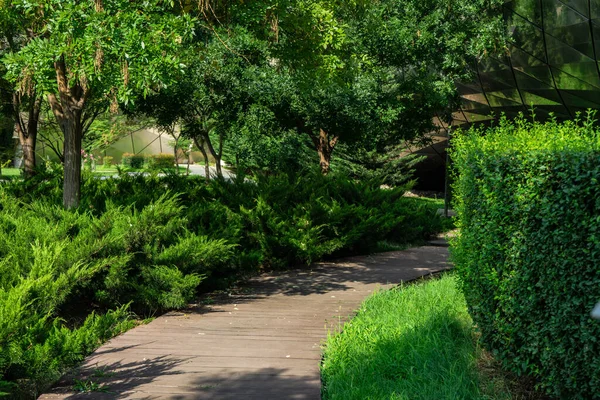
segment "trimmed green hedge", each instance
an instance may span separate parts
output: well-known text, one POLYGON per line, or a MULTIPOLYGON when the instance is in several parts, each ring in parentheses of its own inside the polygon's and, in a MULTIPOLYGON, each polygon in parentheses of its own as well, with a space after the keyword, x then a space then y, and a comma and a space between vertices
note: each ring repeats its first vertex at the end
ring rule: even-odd
POLYGON ((122 163, 124 166, 136 169, 140 169, 143 168, 145 161, 145 156, 141 154, 125 153, 122 156, 122 163))
POLYGON ((452 254, 471 313, 482 334, 483 341, 509 370, 534 377, 548 394, 559 398, 578 399, 600 398, 600 322, 591 319, 590 312, 600 297, 600 137, 591 122, 529 123, 521 119, 513 123, 503 119, 497 128, 460 133, 453 142, 454 149, 452 153, 456 169, 455 195, 461 233, 453 243, 452 254))
POLYGON ((160 153, 162 154, 152 155, 148 157, 148 164, 149 168, 155 170, 170 169, 175 167, 175 156, 172 154, 168 154, 160 153))
POLYGON ((113 164, 113 157, 111 156, 104 156, 103 159, 103 169, 108 169, 112 168, 113 164))

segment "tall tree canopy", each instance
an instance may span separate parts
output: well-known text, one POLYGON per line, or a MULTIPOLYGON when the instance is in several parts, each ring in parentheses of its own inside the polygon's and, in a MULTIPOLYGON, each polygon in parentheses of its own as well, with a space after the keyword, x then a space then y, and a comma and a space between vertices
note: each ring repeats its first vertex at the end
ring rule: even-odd
POLYGON ((270 89, 282 93, 273 106, 279 110, 282 122, 295 124, 299 132, 308 134, 319 154, 322 171, 327 174, 334 147, 340 142, 384 145, 411 138, 433 129, 432 121, 435 113, 448 114, 458 104, 454 81, 469 74, 468 64, 500 44, 502 26, 498 8, 502 0, 394 0, 341 2, 312 0, 299 0, 286 2, 286 8, 278 12, 277 40, 272 46, 278 66, 276 70, 280 77, 270 89))
POLYGON ((83 134, 103 110, 132 105, 164 124, 182 123, 185 133, 205 144, 217 159, 223 153, 211 144, 211 133, 218 133, 219 143, 241 137, 231 131, 245 132, 244 115, 256 123, 266 116, 280 126, 273 133, 294 131, 304 136, 318 154, 323 174, 329 171, 332 154, 338 143, 353 144, 380 151, 432 129, 432 117, 436 114, 449 115, 457 100, 454 80, 466 77, 468 63, 490 51, 501 51, 501 21, 496 9, 503 0, 349 0, 260 0, 250 1, 202 0, 133 2, 124 0, 1 0, 0 21, 2 61, 6 68, 4 75, 21 101, 17 108, 39 113, 39 96, 45 94, 64 136, 64 205, 71 208, 78 204, 81 166, 80 153, 83 134))
POLYGON ((5 0, 5 6, 32 22, 25 28, 30 32, 26 44, 4 56, 8 79, 18 88, 32 88, 47 94, 50 105, 64 135, 64 188, 63 201, 66 208, 78 207, 80 194, 81 164, 81 146, 83 133, 101 112, 109 107, 116 108, 118 103, 129 104, 138 95, 143 95, 169 85, 185 66, 179 62, 177 55, 181 45, 190 39, 193 33, 193 20, 188 14, 178 14, 171 1, 157 0, 134 2, 123 0, 36 0, 5 0))

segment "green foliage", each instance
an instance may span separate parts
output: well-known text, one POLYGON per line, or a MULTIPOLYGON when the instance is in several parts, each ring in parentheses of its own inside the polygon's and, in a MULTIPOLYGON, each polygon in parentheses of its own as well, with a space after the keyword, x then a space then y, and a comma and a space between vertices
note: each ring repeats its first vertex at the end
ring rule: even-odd
MULTIPOLYGON (((7 301, 28 296, 30 303, 18 302, 10 305, 20 317, 10 324, 10 328, 2 330, 0 338, 0 387, 7 391, 15 398, 34 398, 56 380, 70 367, 74 366, 107 340, 133 327, 134 323, 130 318, 126 305, 103 315, 90 314, 78 328, 69 329, 60 318, 51 318, 49 309, 43 311, 32 307, 32 302, 41 303, 53 300, 41 294, 28 292, 36 279, 28 276, 29 289, 21 285, 9 289, 2 289, 1 307, 6 308, 7 301), (13 382, 19 380, 18 386, 13 382)), ((2 314, 3 325, 10 315, 2 314)))
POLYGON ((14 127, 8 128, 2 125, 2 118, 0 115, 0 172, 9 165, 11 165, 15 154, 15 149, 12 128, 14 127))
POLYGON ((317 154, 308 155, 307 148, 318 151, 328 159, 338 144, 360 145, 363 152, 383 154, 403 141, 433 129, 432 120, 436 114, 450 114, 458 99, 454 81, 468 73, 467 63, 501 43, 498 7, 503 1, 459 0, 400 1, 396 0, 335 2, 324 0, 286 0, 277 2, 265 1, 242 2, 238 4, 213 2, 210 8, 220 10, 224 18, 198 26, 199 39, 184 52, 188 72, 177 83, 138 101, 134 111, 155 117, 162 127, 180 122, 183 136, 215 144, 209 148, 214 158, 220 158, 220 144, 224 142, 224 158, 237 168, 252 171, 299 169, 309 163, 318 164, 317 154), (327 147, 318 142, 321 132, 327 136, 327 147))
POLYGON ((452 276, 445 276, 440 279, 416 284, 376 293, 364 302, 353 319, 344 325, 343 332, 328 337, 321 367, 323 383, 323 398, 328 400, 399 399, 484 399, 480 392, 480 381, 476 363, 479 351, 473 336, 472 321, 468 313, 464 298, 456 286, 456 279, 452 276))
POLYGON ((385 147, 381 149, 368 150, 364 147, 360 146, 348 146, 343 144, 338 146, 339 147, 337 155, 333 160, 334 169, 339 169, 351 177, 360 180, 366 180, 376 182, 393 187, 409 185, 417 164, 422 161, 425 157, 412 154, 406 155, 401 154, 405 151, 404 146, 399 146, 385 147))
POLYGON ((111 156, 104 156, 103 159, 103 168, 106 169, 111 169, 113 165, 113 157, 111 156))
POLYGON ((244 112, 239 114, 228 133, 228 139, 225 143, 224 156, 225 160, 237 170, 242 170, 254 173, 269 173, 273 171, 296 173, 309 168, 317 164, 316 154, 309 148, 313 145, 306 138, 299 135, 293 130, 287 130, 279 124, 272 110, 266 107, 254 104, 244 112))
POLYGON ((126 303, 139 315, 151 315, 164 310, 184 307, 201 291, 224 287, 241 278, 267 268, 284 268, 329 257, 366 252, 378 249, 381 241, 397 244, 416 243, 443 229, 441 220, 436 214, 437 204, 423 204, 403 196, 404 188, 381 189, 378 184, 356 182, 340 175, 323 176, 316 171, 305 176, 289 175, 259 176, 256 182, 215 180, 207 183, 200 177, 122 175, 117 178, 99 179, 87 175, 83 185, 82 202, 79 210, 65 211, 61 206, 61 193, 55 187, 61 171, 46 170, 25 182, 10 182, 0 188, 0 376, 0 384, 26 379, 34 392, 56 379, 65 368, 81 359, 104 340, 127 326, 124 309, 102 315, 92 315, 85 322, 71 317, 117 308, 126 303))
POLYGON ((172 154, 166 154, 158 154, 152 155, 148 157, 148 167, 152 170, 158 170, 171 169, 175 167, 175 156, 172 154))
POLYGON ((135 169, 141 169, 144 167, 145 159, 146 161, 146 156, 142 154, 124 153, 122 156, 122 164, 127 167, 135 169))
POLYGON ((77 392, 87 393, 96 392, 103 392, 105 393, 109 391, 107 386, 103 385, 100 385, 92 380, 83 380, 85 381, 75 379, 74 382, 73 390, 77 392))
POLYGON ((86 2, 54 0, 39 0, 33 1, 15 0, 10 2, 8 9, 14 15, 18 15, 29 30, 28 39, 19 51, 6 56, 4 62, 8 71, 7 77, 14 83, 21 83, 29 80, 41 92, 57 92, 57 82, 53 79, 56 73, 54 64, 60 57, 68 68, 69 87, 74 87, 79 84, 91 92, 97 101, 116 100, 125 103, 131 100, 136 91, 148 94, 152 86, 162 86, 173 81, 176 75, 182 68, 176 55, 181 43, 192 36, 192 20, 188 15, 176 16, 169 2, 161 0, 148 1, 143 3, 124 1, 86 2))
POLYGON ((470 311, 482 334, 483 341, 508 368, 516 373, 533 376, 547 393, 558 398, 581 399, 597 398, 600 388, 600 323, 591 319, 590 312, 600 298, 600 182, 600 134, 590 118, 584 121, 538 124, 520 119, 513 123, 503 119, 498 127, 461 133, 454 140, 453 158, 456 165, 456 207, 459 217, 460 234, 453 244, 453 256, 470 311))
MULTIPOLYGON (((138 2, 123 1, 27 0, 12 0, 4 7, 7 11, 0 14, 0 27, 9 19, 16 18, 21 23, 18 33, 11 31, 4 32, 11 51, 0 55, 6 71, 3 76, 20 96, 33 93, 46 96, 64 136, 64 207, 75 208, 79 205, 81 174, 81 152, 83 135, 102 112, 109 109, 116 112, 119 103, 126 105, 133 103, 136 96, 146 96, 152 91, 161 89, 174 82, 185 66, 178 57, 181 45, 193 36, 193 20, 188 13, 179 14, 174 2, 161 0, 138 2), (17 49, 13 42, 21 44, 17 49)), ((109 140, 97 137, 87 144, 92 147, 105 145, 109 140)))

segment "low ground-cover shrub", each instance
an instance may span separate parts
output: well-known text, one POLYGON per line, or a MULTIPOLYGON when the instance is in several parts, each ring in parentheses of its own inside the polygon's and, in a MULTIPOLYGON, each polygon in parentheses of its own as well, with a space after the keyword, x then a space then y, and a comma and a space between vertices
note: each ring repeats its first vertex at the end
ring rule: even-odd
POLYGON ((331 255, 335 256, 369 252, 376 248, 379 241, 386 240, 399 243, 417 243, 444 229, 442 219, 436 215, 439 204, 402 197, 406 188, 381 189, 377 184, 352 181, 345 177, 333 175, 326 177, 317 173, 306 175, 259 176, 256 182, 214 180, 206 184, 201 177, 168 176, 162 177, 123 176, 118 179, 90 180, 83 189, 82 207, 101 212, 105 209, 106 199, 116 205, 135 204, 137 208, 149 204, 166 190, 179 194, 179 202, 185 209, 189 229, 197 234, 224 239, 240 247, 238 252, 253 252, 260 255, 259 264, 269 267, 287 266, 299 263, 307 263, 331 255))
POLYGON ((222 241, 196 237, 185 228, 185 217, 176 197, 162 197, 138 211, 130 207, 117 207, 109 204, 101 215, 95 216, 88 212, 69 212, 40 200, 25 204, 0 189, 0 392, 10 389, 12 397, 31 398, 64 372, 65 368, 79 361, 107 339, 131 326, 127 309, 119 306, 131 302, 133 309, 143 315, 150 315, 160 310, 183 307, 195 296, 197 287, 210 270, 207 265, 216 265, 231 252, 231 246, 222 241), (101 312, 96 316, 90 316, 83 322, 79 319, 94 310, 101 312), (104 313, 115 307, 120 311, 104 313))
POLYGON ((328 400, 447 399, 484 399, 481 388, 482 381, 476 365, 479 354, 470 317, 462 293, 457 289, 454 276, 447 276, 437 279, 376 293, 363 302, 356 316, 345 325, 341 333, 329 336, 326 344, 321 368, 323 384, 323 398, 328 400))
POLYGON ((11 383, 23 378, 30 381, 33 388, 40 388, 53 379, 67 366, 80 359, 93 348, 88 342, 72 343, 81 328, 92 337, 105 338, 121 329, 121 325, 112 325, 104 330, 85 328, 82 317, 96 310, 100 318, 113 318, 106 311, 127 303, 139 316, 148 316, 164 310, 184 307, 199 291, 222 287, 264 268, 281 268, 314 261, 328 256, 372 251, 382 241, 401 243, 417 242, 442 229, 441 220, 436 214, 437 204, 422 205, 403 197, 404 188, 385 190, 376 185, 355 182, 341 176, 271 176, 260 178, 257 182, 214 180, 208 183, 200 177, 122 175, 116 178, 98 179, 88 175, 82 187, 81 207, 73 212, 62 209, 60 190, 46 190, 61 181, 50 170, 26 182, 13 182, 0 187, 0 379, 11 383), (65 351, 74 352, 71 358, 65 351))
POLYGON ((464 133, 455 138, 453 155, 457 174, 455 191, 460 233, 453 245, 453 257, 470 311, 482 334, 483 341, 510 371, 535 377, 546 392, 558 398, 581 399, 599 398, 600 388, 600 323, 591 319, 590 312, 600 296, 600 136, 591 123, 580 124, 576 122, 533 124, 520 120, 514 123, 503 120, 498 128, 464 133))

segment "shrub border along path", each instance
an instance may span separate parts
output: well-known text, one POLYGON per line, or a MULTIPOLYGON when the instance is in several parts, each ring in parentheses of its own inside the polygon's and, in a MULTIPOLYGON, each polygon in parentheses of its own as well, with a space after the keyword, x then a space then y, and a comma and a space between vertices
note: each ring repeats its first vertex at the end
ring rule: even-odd
POLYGON ((74 378, 90 387, 105 388, 92 394, 77 395, 72 391, 73 377, 40 399, 68 399, 82 397, 96 399, 240 399, 320 399, 321 386, 319 366, 322 344, 328 332, 337 330, 368 295, 378 288, 387 289, 400 283, 448 269, 446 247, 426 246, 405 251, 349 258, 330 263, 320 263, 304 269, 256 278, 237 290, 205 301, 182 312, 172 312, 158 318, 148 325, 138 327, 104 345, 86 360, 74 378))

